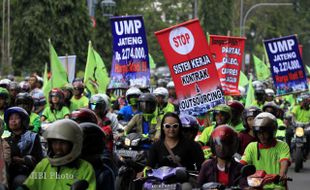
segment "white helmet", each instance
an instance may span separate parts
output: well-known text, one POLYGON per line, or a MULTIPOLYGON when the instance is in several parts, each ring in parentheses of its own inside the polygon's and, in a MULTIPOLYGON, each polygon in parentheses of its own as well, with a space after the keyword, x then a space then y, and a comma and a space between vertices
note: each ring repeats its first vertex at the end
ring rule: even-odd
POLYGON ((266 96, 274 96, 275 94, 274 90, 269 88, 268 88, 264 90, 266 91, 264 92, 268 95, 266 96))
POLYGON ((135 87, 130 87, 126 92, 126 98, 128 102, 129 100, 129 96, 134 95, 140 96, 142 93, 139 88, 135 87))
POLYGON ((239 90, 241 96, 246 96, 246 91, 244 87, 242 86, 238 86, 238 90, 239 90))
POLYGON ((1 81, 0 79, 0 84, 1 86, 6 88, 7 87, 9 86, 12 81, 8 79, 2 79, 1 81))
POLYGON ((163 96, 165 101, 169 100, 168 99, 168 94, 169 94, 167 89, 163 87, 159 87, 155 89, 153 93, 154 93, 155 96, 163 96))
POLYGON ((48 159, 53 166, 61 166, 69 163, 77 159, 81 153, 83 140, 83 133, 81 129, 78 124, 74 121, 69 119, 62 119, 56 121, 50 125, 44 133, 43 135, 46 140, 48 141, 52 139, 58 139, 67 141, 71 143, 72 143, 72 148, 70 152, 64 156, 62 157, 54 158, 52 148, 50 142, 48 142, 48 153, 47 155, 48 159))
POLYGON ((167 86, 168 90, 170 88, 175 88, 175 85, 173 81, 169 81, 171 82, 168 82, 167 86))

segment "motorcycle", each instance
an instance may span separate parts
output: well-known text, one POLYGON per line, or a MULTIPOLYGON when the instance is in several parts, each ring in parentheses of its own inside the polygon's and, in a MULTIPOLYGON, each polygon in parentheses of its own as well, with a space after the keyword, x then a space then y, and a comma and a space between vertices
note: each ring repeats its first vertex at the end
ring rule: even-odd
MULTIPOLYGON (((250 188, 251 189, 255 189, 260 190, 264 189, 264 186, 271 183, 276 183, 277 185, 280 181, 280 176, 276 174, 265 174, 267 173, 263 170, 257 170, 254 174, 247 177, 247 181, 250 188)), ((288 181, 292 181, 292 178, 287 178, 285 179, 281 180, 285 182, 288 181)))
MULTIPOLYGON (((237 185, 238 186, 225 187, 227 186, 220 184, 222 183, 214 182, 207 182, 209 183, 205 183, 200 189, 193 189, 196 190, 241 190, 242 188, 237 185)), ((241 176, 234 181, 234 183, 235 183, 243 177, 247 177, 254 174, 256 170, 254 165, 246 165, 242 167, 240 173, 241 171, 241 176)))
POLYGON ((294 134, 293 138, 291 140, 291 145, 292 157, 295 163, 294 171, 297 172, 299 172, 303 167, 303 163, 307 158, 308 151, 307 150, 309 147, 306 134, 308 133, 309 135, 310 130, 309 123, 300 123, 294 122, 293 124, 294 134))
POLYGON ((142 171, 146 164, 146 150, 148 150, 151 145, 151 141, 148 137, 144 137, 137 133, 131 133, 117 140, 115 144, 116 148, 115 153, 118 159, 119 165, 120 165, 117 176, 115 180, 115 189, 136 189, 139 184, 132 181, 135 179, 138 172, 142 171))
POLYGON ((193 173, 191 173, 187 171, 184 167, 178 167, 174 168, 166 166, 163 166, 157 169, 152 169, 146 172, 146 176, 144 179, 143 190, 161 190, 165 189, 174 190, 183 190, 192 189, 192 185, 188 182, 189 180, 189 176, 192 175, 196 175, 193 173))

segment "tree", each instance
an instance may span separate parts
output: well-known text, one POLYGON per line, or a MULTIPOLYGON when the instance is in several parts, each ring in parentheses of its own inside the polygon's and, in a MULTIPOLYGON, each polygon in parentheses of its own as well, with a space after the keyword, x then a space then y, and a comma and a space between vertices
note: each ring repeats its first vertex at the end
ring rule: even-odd
POLYGON ((78 62, 77 67, 81 68, 86 62, 87 46, 90 33, 91 22, 88 16, 86 4, 85 0, 64 0, 60 1, 48 0, 38 0, 26 1, 12 0, 11 3, 13 17, 12 18, 12 43, 13 65, 16 74, 18 75, 33 72, 43 72, 45 63, 49 62, 48 39, 50 38, 56 50, 59 55, 72 54, 76 54, 78 58, 77 61, 78 62))

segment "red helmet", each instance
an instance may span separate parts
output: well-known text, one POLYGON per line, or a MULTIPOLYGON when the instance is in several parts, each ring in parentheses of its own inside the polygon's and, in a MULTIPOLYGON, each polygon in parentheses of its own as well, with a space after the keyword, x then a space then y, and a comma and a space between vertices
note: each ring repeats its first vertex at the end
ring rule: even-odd
POLYGON ((64 95, 61 89, 57 88, 53 88, 49 93, 49 103, 52 104, 52 96, 56 96, 59 97, 59 103, 63 103, 64 99, 64 95))
POLYGON ((211 149, 212 153, 216 155, 216 156, 225 160, 230 160, 235 153, 237 152, 239 145, 238 135, 236 131, 231 127, 230 126, 225 124, 226 125, 221 125, 215 128, 211 135, 210 141, 211 149))
POLYGON ((70 119, 71 119, 77 122, 78 123, 90 122, 91 123, 97 124, 98 122, 96 114, 91 110, 87 108, 81 108, 79 109, 78 109, 74 111, 70 114, 70 119))
POLYGON ((232 115, 237 114, 241 115, 244 109, 244 105, 238 101, 236 100, 231 100, 229 101, 228 101, 227 105, 231 107, 233 113, 234 114, 232 115))

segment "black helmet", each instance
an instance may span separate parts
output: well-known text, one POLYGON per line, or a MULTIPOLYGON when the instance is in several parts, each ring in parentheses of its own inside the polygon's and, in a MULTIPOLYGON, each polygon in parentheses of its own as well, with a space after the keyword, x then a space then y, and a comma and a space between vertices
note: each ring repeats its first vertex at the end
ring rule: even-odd
POLYGON ((21 118, 22 126, 24 129, 28 129, 29 125, 30 118, 29 117, 28 113, 23 108, 19 107, 12 107, 8 109, 7 109, 4 114, 4 120, 7 126, 9 126, 9 119, 12 114, 17 113, 21 118))
POLYGON ((17 93, 21 92, 21 88, 19 84, 16 82, 11 82, 9 85, 9 90, 11 91, 15 91, 17 93))
POLYGON ((149 114, 153 113, 155 111, 157 104, 156 97, 152 94, 148 93, 145 93, 141 94, 138 100, 138 108, 141 112, 149 114))
POLYGON ((15 105, 23 108, 27 111, 28 114, 30 114, 34 105, 34 101, 32 97, 29 93, 25 92, 21 92, 23 93, 19 93, 16 97, 15 101, 15 105))
POLYGON ((247 119, 248 117, 252 117, 254 118, 263 111, 259 108, 255 106, 251 106, 249 107, 244 109, 243 114, 242 112, 242 116, 243 126, 247 129, 249 129, 248 122, 247 124, 247 119))
POLYGON ((221 125, 217 127, 216 127, 212 133, 210 139, 210 144, 212 153, 218 157, 223 159, 226 160, 230 160, 235 153, 237 152, 239 145, 238 135, 237 133, 231 126, 227 125, 221 125))
POLYGON ((255 117, 254 121, 253 130, 256 136, 258 132, 266 132, 270 133, 270 137, 274 138, 276 134, 277 130, 277 122, 276 118, 273 114, 266 112, 262 112, 255 117))
POLYGON ((269 102, 265 103, 262 109, 263 112, 268 112, 272 114, 276 117, 278 117, 279 113, 278 115, 279 109, 280 109, 278 105, 273 102, 269 102), (272 108, 272 110, 268 109, 271 111, 267 111, 268 108, 272 108))
POLYGON ((85 122, 97 124, 98 120, 97 122, 97 117, 95 113, 91 110, 87 108, 81 108, 79 109, 78 109, 74 111, 70 114, 70 119, 71 119, 77 122, 78 123, 85 123, 85 122))
POLYGON ((179 115, 182 125, 182 126, 185 130, 185 128, 190 128, 194 130, 197 130, 198 131, 200 126, 198 120, 193 116, 186 114, 181 114, 179 115))
POLYGON ((79 125, 83 132, 83 141, 82 152, 81 156, 84 157, 86 157, 94 155, 98 155, 102 154, 105 147, 105 143, 104 138, 105 140, 105 134, 100 127, 96 124, 88 122, 84 122, 86 123, 80 123, 79 125))

